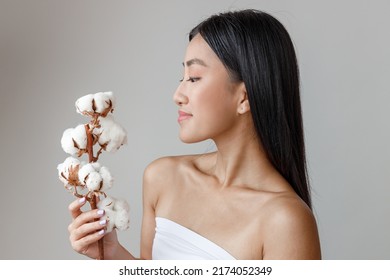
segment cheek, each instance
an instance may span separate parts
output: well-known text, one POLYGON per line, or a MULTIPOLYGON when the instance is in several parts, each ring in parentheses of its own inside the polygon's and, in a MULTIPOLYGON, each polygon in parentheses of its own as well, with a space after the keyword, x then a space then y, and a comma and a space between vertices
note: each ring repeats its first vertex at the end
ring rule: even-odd
POLYGON ((205 93, 199 97, 199 101, 202 105, 201 108, 203 109, 204 113, 208 115, 212 115, 219 119, 223 119, 230 115, 234 110, 234 106, 232 98, 232 93, 220 88, 216 88, 205 93))
POLYGON ((197 107, 198 108, 208 112, 215 112, 217 111, 222 112, 226 110, 229 106, 231 102, 231 93, 227 91, 225 87, 220 84, 224 84, 220 82, 206 83, 198 88, 197 92, 195 93, 193 97, 197 107))
POLYGON ((236 111, 233 100, 231 95, 232 93, 222 89, 216 89, 212 91, 203 92, 203 94, 198 96, 197 104, 199 125, 201 125, 205 129, 204 133, 211 133, 226 129, 230 127, 234 121, 236 115, 236 111))
POLYGON ((196 110, 193 111, 194 115, 194 118, 185 123, 183 123, 180 129, 180 137, 183 142, 188 143, 195 143, 209 139, 213 139, 233 126, 235 118, 231 109, 221 97, 216 98, 208 96, 208 97, 197 99, 196 110))

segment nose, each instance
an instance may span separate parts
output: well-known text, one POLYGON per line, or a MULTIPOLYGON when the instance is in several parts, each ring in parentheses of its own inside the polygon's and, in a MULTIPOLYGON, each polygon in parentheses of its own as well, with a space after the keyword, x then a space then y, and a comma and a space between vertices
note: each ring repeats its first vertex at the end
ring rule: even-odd
POLYGON ((176 90, 173 96, 173 99, 176 104, 181 107, 182 106, 188 103, 188 97, 183 93, 183 89, 182 84, 181 82, 180 84, 176 90))

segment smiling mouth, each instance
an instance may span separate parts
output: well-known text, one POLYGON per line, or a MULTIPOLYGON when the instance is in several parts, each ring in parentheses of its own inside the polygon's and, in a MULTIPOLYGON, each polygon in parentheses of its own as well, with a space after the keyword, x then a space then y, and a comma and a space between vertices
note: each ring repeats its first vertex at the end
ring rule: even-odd
POLYGON ((181 111, 177 112, 179 113, 178 122, 181 123, 183 121, 188 119, 192 117, 192 115, 188 113, 181 111))

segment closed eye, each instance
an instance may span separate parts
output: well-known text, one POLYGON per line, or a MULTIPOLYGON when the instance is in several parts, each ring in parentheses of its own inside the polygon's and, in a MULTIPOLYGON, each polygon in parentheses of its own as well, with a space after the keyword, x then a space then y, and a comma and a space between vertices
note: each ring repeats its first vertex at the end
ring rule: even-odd
MULTIPOLYGON (((188 81, 193 83, 198 81, 202 78, 198 77, 190 77, 186 80, 184 81, 188 81)), ((179 82, 183 82, 184 80, 184 78, 183 78, 179 80, 179 82)))
POLYGON ((192 82, 193 83, 198 81, 201 79, 198 77, 190 77, 186 80, 192 82))
POLYGON ((192 82, 190 83, 194 83, 200 80, 200 78, 198 77, 189 77, 187 81, 192 82))

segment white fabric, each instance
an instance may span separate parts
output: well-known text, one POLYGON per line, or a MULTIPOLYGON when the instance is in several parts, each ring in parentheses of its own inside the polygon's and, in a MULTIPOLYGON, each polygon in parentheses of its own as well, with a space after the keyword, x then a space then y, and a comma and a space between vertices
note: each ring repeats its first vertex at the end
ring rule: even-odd
POLYGON ((222 248, 211 241, 191 230, 166 218, 156 217, 156 231, 153 244, 152 255, 152 260, 234 260, 235 258, 222 248))

